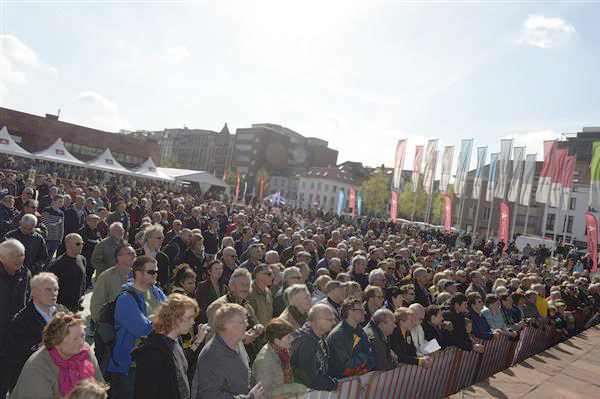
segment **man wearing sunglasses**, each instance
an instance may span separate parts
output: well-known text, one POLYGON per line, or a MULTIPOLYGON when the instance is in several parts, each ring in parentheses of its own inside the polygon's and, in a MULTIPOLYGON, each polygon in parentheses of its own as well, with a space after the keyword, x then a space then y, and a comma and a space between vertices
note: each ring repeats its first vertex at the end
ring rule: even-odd
POLYGON ((73 312, 78 312, 84 296, 86 285, 86 274, 85 267, 86 263, 85 259, 81 254, 84 242, 79 234, 75 233, 70 233, 65 238, 64 242, 65 248, 65 252, 54 260, 50 265, 47 271, 53 273, 58 277, 59 287, 59 292, 57 302, 66 307, 73 312))

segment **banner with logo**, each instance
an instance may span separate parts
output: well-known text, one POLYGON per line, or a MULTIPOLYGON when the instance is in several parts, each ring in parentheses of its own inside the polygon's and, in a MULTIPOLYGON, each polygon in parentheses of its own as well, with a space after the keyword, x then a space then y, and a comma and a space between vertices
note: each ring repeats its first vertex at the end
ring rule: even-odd
POLYGON ((593 264, 592 272, 596 273, 598 266, 598 222, 595 216, 591 212, 586 212, 585 216, 586 224, 586 231, 588 246, 588 254, 592 256, 593 264))
POLYGON ((344 208, 345 195, 344 191, 340 190, 338 194, 338 215, 342 215, 344 208))
POLYGON ((412 184, 413 192, 416 192, 419 179, 419 177, 421 166, 423 156, 424 146, 420 145, 422 146, 416 146, 415 151, 415 156, 413 164, 412 179, 412 184))
POLYGON ((260 202, 262 202, 264 193, 264 176, 261 176, 260 179, 260 187, 259 194, 260 202))
POLYGON ((235 194, 236 196, 236 202, 239 198, 240 184, 240 173, 238 173, 237 177, 237 181, 235 194))
POLYGON ((552 178, 554 170, 554 160, 557 140, 551 140, 549 141, 544 141, 544 162, 539 176, 535 199, 537 202, 545 204, 548 200, 550 192, 552 178))
POLYGON ((519 197, 519 204, 523 206, 529 206, 530 202, 535 173, 536 164, 536 160, 537 154, 528 154, 525 162, 521 189, 519 197))
POLYGON ((500 153, 498 157, 497 174, 497 179, 495 188, 494 193, 494 197, 498 198, 505 199, 506 191, 506 185, 508 178, 508 164, 509 164, 513 141, 512 139, 502 139, 501 142, 501 149, 500 153))
POLYGON ((598 141, 593 143, 592 158, 590 166, 591 170, 590 179, 590 189, 589 206, 596 209, 600 208, 600 141, 598 141))
MULTIPOLYGON (((463 139, 461 145, 461 150, 460 150, 454 187, 455 195, 459 198, 464 194, 466 187, 467 176, 469 171, 471 156, 472 149, 473 139, 463 139)), ((485 158, 485 150, 484 154, 483 158, 485 158)))
POLYGON ((556 154, 554 162, 554 172, 551 179, 550 198, 549 205, 553 207, 559 207, 562 196, 563 180, 563 175, 565 170, 567 153, 567 149, 557 149, 555 153, 556 154))
POLYGON ((403 140, 399 140, 397 144, 395 158, 393 179, 392 182, 392 189, 400 189, 402 168, 403 168, 406 149, 407 144, 407 140, 405 139, 403 140))
POLYGON ((502 239, 504 242, 503 254, 505 254, 508 248, 509 239, 510 219, 510 212, 508 204, 506 202, 502 201, 500 205, 500 222, 498 232, 498 241, 499 243, 502 239))
POLYGON ((573 156, 567 156, 565 163, 565 169, 563 175, 563 191, 562 210, 568 210, 569 208, 570 196, 572 191, 573 179, 577 156, 575 155, 573 156))
POLYGON ((478 147, 477 152, 477 166, 475 172, 473 187, 472 194, 472 199, 479 199, 481 192, 483 178, 483 174, 487 152, 487 147, 478 147))
POLYGON ((519 190, 523 174, 524 161, 525 151, 525 147, 513 147, 513 161, 512 176, 509 188, 508 197, 508 202, 516 202, 518 199, 519 190))
POLYGON ((490 163, 488 172, 488 179, 486 193, 486 201, 491 202, 493 199, 494 190, 496 181, 496 172, 498 156, 498 153, 493 153, 490 157, 490 163))
POLYGON ((445 197, 444 195, 444 209, 443 222, 445 231, 450 232, 451 232, 452 218, 452 200, 450 196, 446 195, 445 197))
POLYGON ((398 196, 397 192, 392 190, 391 195, 390 215, 390 219, 394 222, 396 222, 397 218, 397 214, 398 196))
POLYGON ((423 189, 427 194, 431 190, 434 181, 435 175, 435 170, 437 149, 438 139, 433 139, 428 142, 426 149, 425 156, 424 178, 423 181, 423 189))
POLYGON ((356 193, 354 188, 350 187, 348 188, 349 198, 349 207, 352 208, 352 217, 355 217, 356 215, 356 210, 355 201, 356 193))
POLYGON ((362 213, 362 197, 361 193, 358 193, 357 198, 357 205, 358 217, 360 217, 362 213))
POLYGON ((442 158, 441 176, 440 185, 440 191, 446 193, 451 174, 451 169, 452 165, 453 157, 454 146, 446 146, 443 153, 442 158))

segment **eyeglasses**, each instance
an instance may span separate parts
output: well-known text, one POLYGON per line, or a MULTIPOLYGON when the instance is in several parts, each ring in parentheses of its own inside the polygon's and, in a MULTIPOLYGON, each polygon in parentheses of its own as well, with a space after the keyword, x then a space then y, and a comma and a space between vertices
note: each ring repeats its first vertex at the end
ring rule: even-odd
POLYGON ((120 256, 125 255, 130 256, 136 256, 136 253, 132 251, 127 251, 129 252, 122 252, 117 255, 120 256))
POLYGON ((150 275, 156 275, 158 272, 159 271, 155 269, 153 270, 145 270, 146 273, 150 275))
POLYGON ((78 246, 82 246, 85 244, 82 242, 76 242, 75 245, 78 246))

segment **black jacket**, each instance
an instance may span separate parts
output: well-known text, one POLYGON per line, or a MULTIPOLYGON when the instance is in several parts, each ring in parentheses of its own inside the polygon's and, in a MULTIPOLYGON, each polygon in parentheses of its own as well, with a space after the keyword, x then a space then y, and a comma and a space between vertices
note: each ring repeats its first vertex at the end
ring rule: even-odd
POLYGON ((407 364, 416 365, 418 364, 418 359, 416 353, 416 348, 412 342, 410 332, 407 332, 406 337, 402 335, 400 330, 397 326, 394 331, 390 337, 390 341, 391 347, 398 359, 398 362, 407 364))
POLYGON ((343 321, 334 327, 327 337, 327 343, 330 350, 329 357, 329 374, 335 377, 342 378, 346 370, 353 369, 364 368, 368 363, 371 357, 371 348, 367 337, 361 326, 354 328, 348 324, 344 319, 343 321), (355 337, 359 338, 358 342, 355 341, 355 337))
POLYGON ((79 310, 80 301, 85 291, 86 285, 86 263, 85 259, 81 254, 73 258, 64 253, 53 261, 48 268, 48 272, 54 273, 58 277, 59 283, 58 303, 63 305, 75 312, 79 310))
POLYGON ((18 228, 8 232, 5 237, 6 239, 13 238, 22 243, 25 247, 25 255, 24 264, 31 272, 34 275, 42 271, 43 266, 46 264, 48 257, 46 242, 40 234, 34 231, 30 235, 23 234, 18 228))
POLYGON ((424 307, 426 308, 428 306, 432 304, 432 299, 430 293, 425 289, 423 289, 415 280, 414 284, 415 294, 415 302, 420 304, 424 307))
POLYGON ((102 239, 98 230, 97 229, 93 230, 86 224, 79 230, 77 232, 82 238, 84 245, 82 250, 82 254, 86 259, 89 267, 91 264, 91 258, 93 251, 95 247, 102 239))
POLYGON ((6 355, 8 347, 7 338, 8 326, 14 315, 20 310, 26 306, 30 296, 30 285, 31 273, 27 268, 22 267, 13 275, 9 275, 6 271, 3 264, 0 261, 0 357, 6 355))
POLYGON ((64 211, 64 236, 65 236, 71 233, 76 232, 84 226, 85 222, 86 215, 85 211, 78 213, 73 205, 64 211))
POLYGON ((454 311, 454 309, 443 312, 444 320, 452 322, 453 327, 453 331, 449 335, 448 344, 459 348, 464 350, 469 351, 473 349, 473 343, 470 338, 466 331, 465 324, 465 314, 459 314, 454 311))
POLYGON ((195 297, 197 301, 200 308, 200 312, 198 318, 201 323, 208 323, 207 313, 207 309, 210 304, 223 295, 227 294, 227 286, 220 282, 220 288, 221 292, 220 294, 215 291, 212 284, 210 280, 206 280, 199 283, 196 288, 195 297))
POLYGON ((292 345, 292 350, 291 363, 294 373, 294 381, 304 385, 313 390, 331 391, 337 389, 338 384, 337 380, 329 376, 328 367, 329 350, 328 345, 324 337, 317 337, 311 328, 308 321, 302 327, 296 330, 297 336, 292 345))
POLYGON ((380 371, 391 370, 397 366, 397 362, 392 353, 391 346, 388 338, 384 336, 382 332, 372 320, 363 328, 365 333, 371 346, 372 364, 374 370, 382 370, 380 371))
POLYGON ((436 327, 425 321, 423 321, 421 325, 424 333, 424 338, 428 341, 434 339, 438 342, 439 346, 443 349, 448 346, 448 332, 440 327, 436 327))
MULTIPOLYGON (((163 335, 158 334, 153 331, 147 337, 143 338, 140 343, 132 352, 132 358, 136 363, 136 370, 134 388, 134 399, 150 399, 154 398, 159 399, 167 398, 174 399, 182 399, 178 387, 176 365, 172 351, 169 345, 178 345, 180 344, 163 335)), ((187 370, 183 372, 186 374, 187 370)))

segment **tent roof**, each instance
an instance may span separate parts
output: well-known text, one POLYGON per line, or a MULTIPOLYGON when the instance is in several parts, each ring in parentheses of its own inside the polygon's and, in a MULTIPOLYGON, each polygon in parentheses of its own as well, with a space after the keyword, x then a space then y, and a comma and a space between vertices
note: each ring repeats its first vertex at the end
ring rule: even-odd
POLYGON ((9 134, 7 128, 4 126, 0 131, 0 153, 2 153, 30 158, 34 157, 32 154, 25 150, 15 142, 9 134))
POLYGON ((227 190, 228 185, 218 178, 205 171, 198 171, 185 169, 167 168, 157 167, 157 171, 166 175, 170 177, 175 180, 184 180, 201 183, 207 184, 215 186, 223 187, 227 190))
POLYGON ((159 171, 156 165, 150 156, 143 164, 136 168, 132 170, 135 174, 146 177, 156 179, 167 181, 173 181, 174 179, 163 173, 159 171))
POLYGON ((63 142, 59 137, 51 146, 44 150, 36 153, 36 157, 51 161, 75 165, 80 166, 87 166, 87 164, 73 156, 65 147, 63 142))
POLYGON ((107 148, 100 156, 88 162, 88 166, 99 169, 113 172, 127 174, 131 175, 135 174, 120 164, 113 156, 109 148, 107 148))

